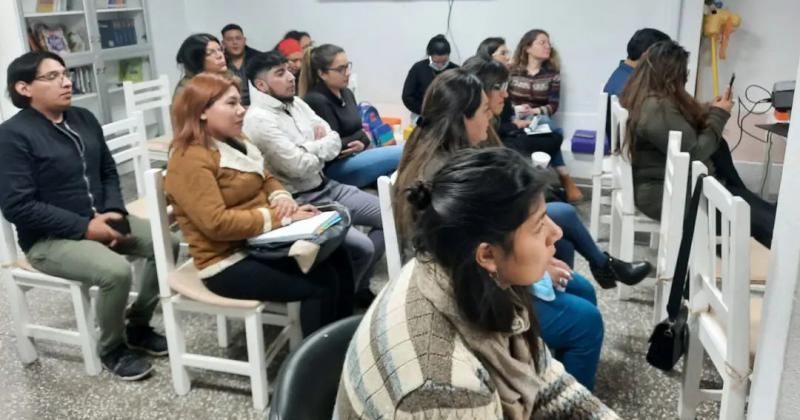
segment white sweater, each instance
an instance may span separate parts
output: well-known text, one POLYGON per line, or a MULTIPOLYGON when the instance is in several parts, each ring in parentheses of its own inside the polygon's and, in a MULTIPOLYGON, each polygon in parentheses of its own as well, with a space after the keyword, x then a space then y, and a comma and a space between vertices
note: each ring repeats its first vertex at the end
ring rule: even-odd
POLYGON ((285 103, 254 88, 250 92, 251 104, 245 115, 243 129, 245 134, 260 150, 264 156, 266 168, 293 194, 307 191, 320 185, 323 179, 322 170, 326 162, 337 157, 341 149, 340 136, 299 97, 295 97, 291 103, 285 103), (315 140, 314 131, 315 126, 322 126, 327 134, 319 140, 315 140))

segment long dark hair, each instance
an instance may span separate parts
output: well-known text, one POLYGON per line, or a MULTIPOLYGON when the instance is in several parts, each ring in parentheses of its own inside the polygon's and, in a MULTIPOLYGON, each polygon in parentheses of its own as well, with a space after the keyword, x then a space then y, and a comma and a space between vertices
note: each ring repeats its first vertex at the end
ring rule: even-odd
MULTIPOLYGON (((510 73, 506 66, 491 58, 486 59, 477 55, 466 60, 462 68, 467 72, 475 75, 480 80, 487 95, 496 88, 509 80, 510 73)), ((488 138, 491 142, 499 144, 501 141, 494 127, 496 123, 497 116, 493 116, 489 129, 488 138)))
POLYGON ((679 111, 696 130, 704 129, 706 122, 706 115, 708 110, 689 95, 684 86, 688 79, 688 61, 689 53, 675 41, 662 41, 654 44, 645 52, 625 86, 620 103, 629 113, 627 128, 621 127, 626 130, 626 142, 621 147, 623 153, 627 153, 628 157, 632 159, 636 141, 635 131, 642 118, 642 108, 645 100, 651 97, 668 100, 676 106, 679 111))
POLYGON ((207 44, 212 41, 222 46, 223 45, 218 38, 211 34, 207 33, 193 34, 186 38, 181 45, 177 53, 176 58, 177 63, 183 68, 184 76, 191 78, 203 71, 207 44))
POLYGON ((503 290, 476 261, 475 254, 480 244, 485 243, 499 246, 508 254, 513 253, 513 234, 543 202, 544 177, 517 152, 504 148, 482 149, 466 149, 458 152, 426 183, 420 181, 406 191, 406 197, 417 213, 417 222, 413 240, 417 258, 422 261, 432 261, 442 267, 451 278, 456 302, 460 311, 468 321, 488 331, 511 332, 515 304, 527 308, 531 327, 526 333, 534 359, 538 354, 538 328, 531 302, 531 293, 528 286, 514 286, 503 290))
POLYGON ((501 37, 490 37, 483 40, 479 45, 476 52, 477 56, 486 60, 493 60, 492 56, 500 46, 507 44, 506 43, 505 39, 501 37))
MULTIPOLYGON (((545 31, 541 29, 533 29, 524 34, 517 46, 512 60, 514 72, 527 72, 528 58, 527 50, 540 34, 543 34, 549 38, 550 38, 549 34, 545 31)), ((542 67, 543 69, 555 72, 560 72, 560 58, 558 53, 551 43, 551 54, 549 59, 543 62, 542 67)))
MULTIPOLYGON (((433 161, 443 159, 450 154, 458 150, 472 147, 469 141, 464 123, 464 118, 472 118, 480 106, 483 88, 479 79, 461 69, 451 69, 436 77, 427 90, 423 100, 420 120, 404 147, 402 158, 398 167, 397 185, 399 191, 411 185, 425 175, 433 161)), ((398 230, 401 238, 405 238, 412 223, 412 214, 404 199, 395 200, 398 230)))
POLYGON ((298 96, 303 97, 309 91, 315 88, 317 84, 325 82, 319 76, 319 71, 327 71, 334 60, 337 54, 345 52, 341 47, 331 44, 325 44, 312 48, 307 48, 304 54, 302 64, 298 89, 298 96))

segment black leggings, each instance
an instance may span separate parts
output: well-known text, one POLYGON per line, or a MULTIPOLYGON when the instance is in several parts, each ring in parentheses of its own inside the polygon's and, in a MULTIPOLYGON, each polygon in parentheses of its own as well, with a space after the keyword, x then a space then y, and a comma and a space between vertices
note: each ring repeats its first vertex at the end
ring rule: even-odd
POLYGON ((301 324, 303 335, 307 336, 323 326, 352 314, 353 310, 353 276, 344 250, 337 250, 325 261, 319 264, 307 274, 302 273, 294 259, 286 258, 267 262, 249 257, 204 280, 209 290, 221 296, 237 299, 249 299, 262 301, 279 302, 301 301, 301 324))
POLYGON ((543 134, 531 136, 523 133, 502 138, 502 142, 505 146, 522 154, 526 159, 530 159, 533 152, 541 151, 546 153, 551 156, 551 160, 559 152, 563 141, 563 137, 557 133, 543 134))
POLYGON ((724 183, 726 187, 734 196, 738 196, 745 200, 750 206, 751 234, 756 240, 768 248, 771 247, 776 211, 776 206, 766 201, 751 191, 747 189, 735 168, 727 141, 722 140, 717 151, 710 157, 715 167, 715 177, 724 183))

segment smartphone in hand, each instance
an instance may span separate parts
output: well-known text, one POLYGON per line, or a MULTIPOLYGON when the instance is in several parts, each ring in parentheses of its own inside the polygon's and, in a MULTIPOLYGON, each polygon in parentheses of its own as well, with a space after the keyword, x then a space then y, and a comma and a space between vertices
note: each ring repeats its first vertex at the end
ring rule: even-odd
POLYGON ((732 89, 736 76, 734 71, 731 76, 728 87, 729 89, 729 97, 726 99, 731 99, 732 95, 732 89))

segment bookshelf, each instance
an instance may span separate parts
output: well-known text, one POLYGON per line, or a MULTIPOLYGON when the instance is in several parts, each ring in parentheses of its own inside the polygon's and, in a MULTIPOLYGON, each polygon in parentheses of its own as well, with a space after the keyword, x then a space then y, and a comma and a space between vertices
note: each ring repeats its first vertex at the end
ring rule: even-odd
POLYGON ((157 75, 155 67, 147 12, 148 0, 17 0, 24 38, 29 50, 36 48, 51 50, 61 55, 71 73, 75 74, 73 100, 74 105, 90 109, 103 124, 126 117, 121 85, 123 80, 149 80, 157 75))

